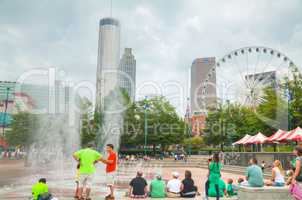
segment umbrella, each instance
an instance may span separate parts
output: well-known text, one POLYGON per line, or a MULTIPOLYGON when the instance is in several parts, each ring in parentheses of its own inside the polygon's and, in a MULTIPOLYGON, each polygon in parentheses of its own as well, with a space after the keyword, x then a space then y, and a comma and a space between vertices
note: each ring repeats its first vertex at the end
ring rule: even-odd
POLYGON ((280 129, 279 130, 269 137, 268 137, 266 142, 278 142, 278 138, 279 138, 288 132, 285 131, 280 129))
POLYGON ((247 142, 246 140, 246 144, 263 144, 267 139, 267 137, 261 133, 259 131, 255 136, 251 137, 247 142))
POLYGON ((238 142, 233 143, 233 145, 238 145, 243 144, 251 137, 253 137, 247 134, 244 136, 244 137, 237 141, 238 142))

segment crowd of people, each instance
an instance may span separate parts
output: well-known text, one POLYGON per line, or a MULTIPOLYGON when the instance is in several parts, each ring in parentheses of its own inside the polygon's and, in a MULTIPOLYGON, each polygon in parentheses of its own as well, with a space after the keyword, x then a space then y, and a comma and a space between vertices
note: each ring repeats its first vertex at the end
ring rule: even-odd
MULTIPOLYGON (((256 158, 251 158, 245 174, 245 178, 240 178, 236 181, 229 178, 226 182, 222 179, 222 175, 221 171, 223 167, 221 160, 223 158, 219 153, 215 153, 208 161, 208 169, 207 180, 205 183, 204 199, 208 199, 208 197, 214 197, 218 200, 224 196, 236 196, 241 187, 261 187, 265 186, 282 187, 295 184, 298 187, 302 188, 302 176, 301 172, 302 160, 302 147, 296 147, 294 151, 295 158, 291 163, 291 168, 287 171, 283 169, 282 164, 279 160, 275 160, 271 169, 271 180, 264 180, 263 176, 263 172, 266 167, 263 161, 260 165, 256 158)), ((187 198, 193 198, 199 194, 198 188, 193 179, 191 171, 186 170, 184 174, 184 178, 180 180, 180 173, 176 171, 172 172, 172 176, 170 180, 164 180, 161 174, 156 174, 154 179, 148 184, 147 180, 144 177, 143 171, 137 171, 136 177, 129 181, 129 189, 126 195, 132 199, 139 198, 163 198, 167 197, 172 198, 176 198, 180 197, 187 198)), ((74 159, 78 162, 77 169, 75 198, 81 200, 89 200, 94 174, 96 170, 94 165, 98 162, 103 162, 106 166, 106 183, 110 192, 106 198, 107 200, 114 199, 114 184, 116 180, 117 155, 112 144, 107 144, 106 149, 108 156, 106 159, 98 152, 93 149, 91 145, 84 149, 78 151, 73 154, 74 159)), ((55 199, 52 195, 48 193, 48 188, 46 183, 46 179, 42 178, 32 187, 33 200, 48 200, 55 199)))
POLYGON ((4 151, 0 152, 0 159, 6 159, 15 160, 19 160, 25 158, 26 154, 25 151, 21 151, 20 149, 16 149, 14 150, 8 151, 4 151))

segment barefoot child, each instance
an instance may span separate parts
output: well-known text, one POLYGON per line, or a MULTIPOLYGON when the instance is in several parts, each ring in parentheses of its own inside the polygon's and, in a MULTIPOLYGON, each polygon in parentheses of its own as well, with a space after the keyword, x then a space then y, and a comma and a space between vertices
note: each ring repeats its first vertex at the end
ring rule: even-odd
POLYGON ((75 179, 76 187, 75 194, 75 198, 78 198, 79 200, 80 196, 79 189, 79 185, 80 171, 80 161, 77 165, 77 167, 75 179))

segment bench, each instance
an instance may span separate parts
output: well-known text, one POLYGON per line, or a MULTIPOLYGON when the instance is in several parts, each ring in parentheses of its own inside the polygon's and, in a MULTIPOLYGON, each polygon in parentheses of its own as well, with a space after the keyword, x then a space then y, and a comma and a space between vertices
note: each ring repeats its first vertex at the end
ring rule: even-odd
POLYGON ((289 187, 268 187, 266 186, 261 188, 245 187, 241 186, 239 190, 238 197, 239 200, 293 200, 293 199, 289 192, 289 187))

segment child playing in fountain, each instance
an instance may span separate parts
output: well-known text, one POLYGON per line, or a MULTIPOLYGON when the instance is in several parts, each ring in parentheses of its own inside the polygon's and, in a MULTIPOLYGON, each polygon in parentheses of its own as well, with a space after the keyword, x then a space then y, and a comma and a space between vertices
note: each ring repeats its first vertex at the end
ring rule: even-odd
POLYGON ((228 196, 232 197, 233 196, 237 195, 238 193, 238 186, 234 185, 233 183, 233 179, 228 179, 227 184, 228 182, 227 188, 227 192, 228 196))
POLYGON ((46 183, 46 179, 44 178, 40 178, 42 179, 39 179, 38 183, 35 184, 32 188, 32 192, 33 200, 48 200, 52 199, 52 197, 48 192, 48 185, 46 183))
POLYGON ((77 167, 75 179, 76 187, 75 194, 75 198, 78 199, 80 198, 79 188, 79 184, 80 172, 80 161, 77 165, 77 167))

